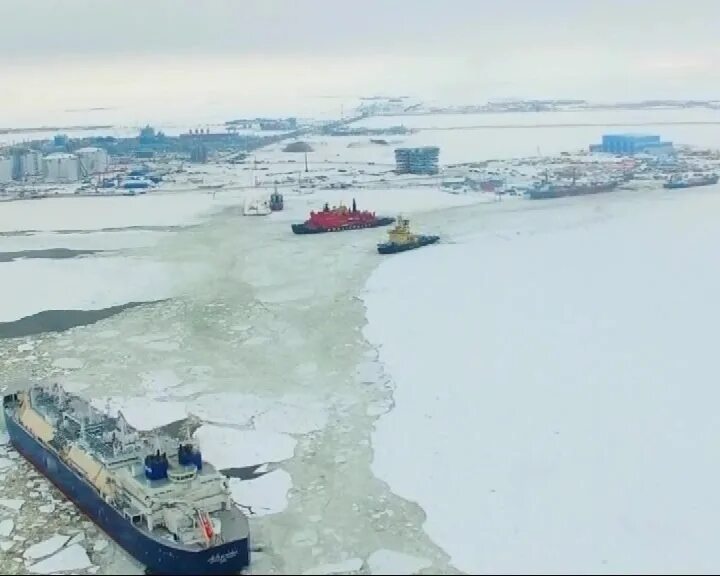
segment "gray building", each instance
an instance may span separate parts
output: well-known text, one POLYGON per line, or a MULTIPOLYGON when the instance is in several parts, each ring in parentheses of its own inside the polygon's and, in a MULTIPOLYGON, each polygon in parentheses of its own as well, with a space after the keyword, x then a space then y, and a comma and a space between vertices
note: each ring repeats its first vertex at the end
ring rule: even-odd
POLYGON ((401 148, 395 149, 396 171, 399 174, 426 174, 430 175, 437 174, 439 170, 438 166, 439 160, 439 147, 429 147, 409 148, 401 148))

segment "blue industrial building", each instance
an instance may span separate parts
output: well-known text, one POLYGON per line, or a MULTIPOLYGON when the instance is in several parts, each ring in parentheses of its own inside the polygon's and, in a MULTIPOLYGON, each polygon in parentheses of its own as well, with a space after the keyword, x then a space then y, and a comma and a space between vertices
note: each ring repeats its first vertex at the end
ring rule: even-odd
POLYGON ((591 152, 600 152, 621 155, 632 155, 640 153, 665 153, 673 151, 673 142, 662 141, 660 136, 656 135, 640 134, 626 134, 609 134, 603 135, 601 144, 591 146, 591 152))

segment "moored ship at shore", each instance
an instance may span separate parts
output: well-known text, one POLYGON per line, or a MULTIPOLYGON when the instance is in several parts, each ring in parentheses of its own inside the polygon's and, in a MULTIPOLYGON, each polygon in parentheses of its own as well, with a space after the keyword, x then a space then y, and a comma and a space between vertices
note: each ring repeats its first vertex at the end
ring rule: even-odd
POLYGON ((581 178, 577 178, 577 169, 573 168, 569 179, 559 179, 551 181, 547 171, 541 181, 536 182, 526 191, 530 199, 549 199, 573 196, 580 196, 601 193, 611 191, 615 189, 623 182, 627 180, 627 174, 622 177, 598 179, 585 177, 581 178))
POLYGON ((686 176, 677 175, 671 176, 663 185, 664 188, 669 189, 678 189, 710 185, 717 184, 720 178, 714 174, 697 174, 695 175, 684 175, 686 176))

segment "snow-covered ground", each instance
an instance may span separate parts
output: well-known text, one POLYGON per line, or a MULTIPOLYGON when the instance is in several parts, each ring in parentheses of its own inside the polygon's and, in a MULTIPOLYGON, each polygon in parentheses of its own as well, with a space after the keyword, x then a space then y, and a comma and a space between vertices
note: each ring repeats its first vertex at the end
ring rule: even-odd
POLYGON ((466 572, 600 573, 674 571, 714 571, 720 563, 720 555, 711 537, 719 501, 713 480, 719 471, 713 448, 714 407, 720 396, 712 377, 715 372, 713 333, 720 320, 720 308, 716 303, 720 280, 713 264, 718 235, 713 216, 720 208, 718 189, 709 188, 630 201, 611 196, 560 202, 517 213, 499 214, 483 231, 465 234, 456 244, 440 246, 384 261, 370 278, 365 299, 369 323, 365 331, 395 383, 395 406, 377 424, 373 470, 399 494, 420 504, 427 514, 426 531, 452 558, 453 565, 466 572))

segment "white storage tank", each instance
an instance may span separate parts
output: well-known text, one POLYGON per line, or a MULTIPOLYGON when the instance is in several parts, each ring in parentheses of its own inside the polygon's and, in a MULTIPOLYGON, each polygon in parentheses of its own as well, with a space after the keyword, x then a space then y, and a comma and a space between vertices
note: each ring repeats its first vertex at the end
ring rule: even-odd
POLYGON ((13 167, 14 163, 12 157, 0 157, 0 184, 5 183, 12 181, 13 171, 13 167))
POLYGON ((108 154, 104 149, 93 147, 87 147, 76 150, 76 155, 78 156, 81 176, 102 173, 107 170, 108 162, 108 154))
POLYGON ((77 156, 73 154, 61 153, 54 153, 47 156, 43 159, 43 170, 45 178, 48 182, 74 182, 78 180, 79 176, 79 161, 77 156))
POLYGON ((42 156, 39 151, 30 150, 20 155, 20 179, 29 176, 38 176, 43 174, 43 165, 42 156))

